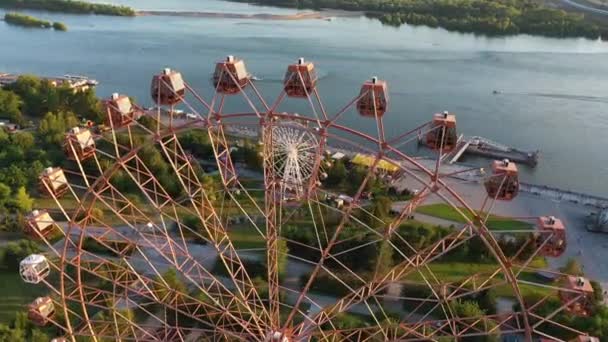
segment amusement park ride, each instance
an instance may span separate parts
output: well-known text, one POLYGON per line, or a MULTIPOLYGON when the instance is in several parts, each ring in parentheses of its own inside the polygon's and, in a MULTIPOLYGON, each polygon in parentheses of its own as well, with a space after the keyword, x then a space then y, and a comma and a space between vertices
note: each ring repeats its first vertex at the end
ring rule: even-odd
POLYGON ((115 94, 104 102, 111 131, 97 136, 82 127, 67 132, 65 150, 71 161, 70 167, 45 169, 40 178, 42 191, 55 201, 58 211, 35 210, 27 218, 27 234, 47 244, 46 253, 26 257, 19 266, 24 282, 45 285, 49 290, 48 296, 35 299, 29 307, 29 317, 37 325, 57 326, 57 341, 75 341, 80 335, 94 340, 195 341, 410 341, 461 340, 478 336, 518 335, 525 339, 561 340, 546 333, 546 327, 556 327, 584 340, 592 337, 553 320, 558 312, 584 316, 590 314, 593 291, 588 279, 560 274, 561 283, 537 284, 522 275, 539 271, 531 263, 538 257, 558 257, 566 250, 565 226, 555 217, 539 217, 533 230, 491 231, 486 224, 496 201, 511 201, 517 196, 519 185, 517 165, 507 160, 496 161, 484 184, 486 199, 476 207, 464 200, 443 171, 441 157, 456 145, 456 117, 448 112, 433 115, 431 121, 395 137, 385 137, 384 118, 389 115, 388 83, 375 77, 362 84, 359 94, 340 110, 333 114, 323 105, 314 64, 301 58, 287 68, 281 92, 272 104, 262 96, 242 60, 231 56, 217 63, 212 79, 215 94, 205 99, 176 71, 167 68, 152 78, 150 93, 159 110, 155 112, 144 111, 126 96, 115 94), (323 200, 333 191, 324 184, 331 161, 325 152, 335 144, 371 156, 373 161, 348 205, 337 208, 323 200), (370 201, 362 200, 367 184, 377 177, 380 161, 394 166, 400 173, 420 183, 419 190, 397 216, 378 218, 368 209, 370 201), (468 222, 420 249, 398 228, 427 200, 445 202, 468 222), (491 270, 473 271, 459 279, 442 279, 433 267, 474 238, 481 242, 493 260, 491 270), (260 133, 258 145, 263 169, 256 184, 243 176, 231 153, 240 139, 230 132, 244 125, 260 133), (180 143, 180 137, 194 128, 207 132, 220 179, 216 190, 205 185, 205 175, 197 161, 180 143), (455 304, 495 288, 513 300, 513 310, 467 317, 453 310, 455 304), (369 272, 355 272, 342 259, 369 247, 392 250, 392 262, 369 272), (179 195, 172 193, 141 154, 143 146, 154 146, 171 168, 179 195), (427 168, 395 146, 414 141, 421 133, 437 160, 434 168, 427 168), (340 121, 352 109, 377 126, 373 135, 348 127, 340 121), (250 230, 265 247, 254 250, 241 250, 233 240, 232 231, 250 230), (332 296, 315 293, 316 280, 322 277, 343 285, 343 292, 332 296), (509 255, 501 249, 500 238, 525 237, 524 246, 509 255), (287 226, 309 231, 314 238, 308 243, 292 240, 283 234, 287 226), (283 108, 286 97, 309 103, 309 113, 297 114, 283 108), (250 110, 243 112, 225 112, 226 103, 240 95, 250 110), (354 229, 357 234, 376 237, 362 246, 345 239, 343 233, 354 229), (198 120, 185 120, 172 117, 177 104, 198 115, 198 120), (254 278, 246 262, 252 258, 262 259, 266 269, 254 278), (114 182, 118 176, 128 180, 138 195, 124 193, 114 182), (558 299, 562 306, 550 313, 537 310, 543 302, 558 299), (541 297, 523 298, 522 285, 539 288, 541 297), (346 313, 362 317, 360 325, 339 323, 346 313), (407 292, 411 284, 428 289, 428 297, 407 292), (389 306, 397 299, 417 303, 406 309, 389 306), (171 269, 185 286, 177 286, 164 275, 171 269), (94 252, 84 246, 92 241, 110 253, 94 252), (287 276, 280 275, 279 260, 287 255, 287 276), (389 298, 387 288, 405 288, 396 298, 389 298), (215 261, 226 270, 220 274, 211 266, 215 261), (136 119, 142 114, 149 118, 146 126, 136 119), (66 207, 66 200, 76 204, 76 209, 66 207), (293 252, 279 247, 285 241, 293 252), (195 217, 195 226, 184 217, 195 217), (304 249, 309 258, 295 252, 304 249))

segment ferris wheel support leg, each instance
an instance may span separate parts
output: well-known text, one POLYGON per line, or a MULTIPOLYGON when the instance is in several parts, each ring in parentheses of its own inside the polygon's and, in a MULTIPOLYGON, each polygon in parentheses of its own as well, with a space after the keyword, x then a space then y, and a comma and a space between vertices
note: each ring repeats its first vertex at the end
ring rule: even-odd
POLYGON ((280 323, 279 303, 280 303, 278 264, 278 241, 279 235, 277 226, 281 209, 280 202, 283 199, 277 197, 280 196, 278 189, 278 181, 274 168, 273 139, 273 132, 272 119, 269 119, 263 127, 264 154, 265 158, 263 163, 264 173, 265 201, 266 225, 266 247, 267 267, 269 294, 269 310, 271 327, 273 332, 278 331, 280 323))
POLYGON ((354 210, 355 206, 354 204, 359 201, 366 186, 372 177, 381 158, 378 155, 375 159, 353 198, 352 203, 343 213, 339 223, 336 228, 334 233, 327 246, 322 252, 321 258, 315 267, 301 293, 295 303, 294 307, 291 311, 284 325, 286 327, 290 325, 296 313, 296 308, 299 307, 303 299, 308 293, 325 262, 330 255, 330 252, 337 240, 339 235, 346 224, 352 211, 354 210))
MULTIPOLYGON (((244 303, 253 303, 244 305, 251 312, 257 329, 263 331, 263 325, 258 316, 268 314, 255 287, 252 282, 242 262, 228 236, 225 228, 222 224, 191 164, 186 157, 183 149, 177 138, 173 135, 171 139, 160 142, 163 152, 169 161, 181 184, 183 189, 187 194, 194 209, 201 220, 203 225, 207 231, 207 235, 225 266, 244 303)), ((211 141, 217 158, 217 145, 211 141)), ((159 183, 158 187, 162 188, 159 183)))

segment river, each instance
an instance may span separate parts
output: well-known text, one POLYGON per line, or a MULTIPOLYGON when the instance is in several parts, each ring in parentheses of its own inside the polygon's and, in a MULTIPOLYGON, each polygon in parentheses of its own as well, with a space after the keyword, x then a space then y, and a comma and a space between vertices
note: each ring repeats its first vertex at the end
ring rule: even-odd
MULTIPOLYGON (((460 133, 478 135, 524 149, 540 149, 542 154, 538 167, 532 170, 522 166, 523 181, 606 196, 608 192, 608 133, 608 43, 581 39, 553 39, 525 36, 490 38, 421 27, 404 26, 397 28, 383 26, 377 21, 361 17, 332 20, 272 21, 240 19, 160 17, 156 16, 131 18, 32 13, 45 19, 65 22, 70 29, 66 33, 9 26, 0 21, 0 71, 49 75, 84 74, 100 80, 99 94, 105 96, 116 91, 130 94, 144 104, 150 104, 148 93, 150 76, 166 66, 181 70, 189 82, 206 94, 211 94, 209 78, 215 61, 230 53, 246 59, 249 71, 264 80, 259 85, 270 100, 278 93, 286 65, 301 56, 315 61, 321 78, 319 88, 328 110, 336 111, 358 93, 360 83, 374 74, 389 81, 391 93, 391 109, 385 118, 387 134, 391 135, 427 121, 432 113, 447 109, 457 114, 460 133)), ((169 2, 158 0, 122 0, 137 9, 220 12, 289 14, 297 11, 212 0, 182 0, 169 2)), ((344 122, 361 130, 371 130, 371 123, 350 112, 344 122)))

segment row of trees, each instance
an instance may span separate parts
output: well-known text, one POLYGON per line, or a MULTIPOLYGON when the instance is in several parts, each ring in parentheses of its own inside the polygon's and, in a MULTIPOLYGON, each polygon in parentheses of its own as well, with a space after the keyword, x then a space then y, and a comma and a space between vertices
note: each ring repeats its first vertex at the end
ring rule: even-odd
POLYGON ((14 122, 22 125, 26 123, 26 119, 37 119, 42 118, 48 113, 68 112, 72 113, 76 113, 83 118, 91 120, 95 122, 101 122, 104 116, 101 104, 93 88, 81 91, 76 91, 66 84, 57 85, 48 80, 44 80, 32 75, 25 75, 19 77, 17 81, 9 86, 4 90, 0 90, 0 118, 7 118, 14 122))
POLYGON ((0 212, 1 216, 0 229, 7 230, 20 230, 24 214, 32 209, 33 201, 29 193, 37 193, 38 178, 45 167, 66 165, 67 161, 62 147, 66 131, 79 124, 79 120, 74 113, 77 112, 87 118, 100 121, 102 117, 101 106, 93 89, 77 93, 66 85, 57 86, 34 76, 22 76, 14 83, 4 89, 0 89, 0 117, 21 125, 27 125, 29 119, 38 121, 38 128, 9 133, 0 128, 0 212))
POLYGON ((118 16, 135 16, 136 12, 131 7, 99 3, 91 3, 83 1, 65 0, 2 0, 0 3, 0 7, 9 8, 43 10, 53 12, 84 14, 92 14, 118 16))
POLYGON ((59 31, 67 31, 67 26, 60 22, 54 22, 52 23, 48 21, 39 19, 32 16, 25 15, 17 13, 7 13, 4 17, 5 22, 15 25, 27 27, 40 28, 53 28, 59 31))
POLYGON ((267 5, 317 9, 330 8, 357 11, 365 11, 370 16, 380 19, 385 24, 397 26, 407 23, 413 25, 423 25, 433 27, 441 27, 453 31, 477 33, 491 35, 509 35, 521 33, 558 37, 584 37, 595 39, 600 36, 601 30, 598 26, 587 21, 582 14, 569 13, 562 10, 547 7, 538 1, 530 0, 260 0, 235 0, 237 1, 262 3, 267 5))
POLYGON ((0 341, 5 342, 48 342, 52 337, 42 330, 35 327, 29 320, 25 312, 17 312, 12 323, 8 324, 0 324, 0 341))

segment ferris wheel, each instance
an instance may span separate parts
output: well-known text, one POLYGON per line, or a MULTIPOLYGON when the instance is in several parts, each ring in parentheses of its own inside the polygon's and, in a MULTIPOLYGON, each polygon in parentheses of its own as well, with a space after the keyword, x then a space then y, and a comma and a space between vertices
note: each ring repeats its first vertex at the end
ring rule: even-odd
POLYGON ((35 210, 27 217, 26 232, 46 245, 45 252, 24 259, 19 270, 25 282, 48 286, 48 295, 35 299, 29 307, 29 318, 36 324, 56 327, 57 341, 73 341, 82 336, 92 340, 179 341, 451 341, 483 336, 518 335, 530 340, 537 337, 557 340, 546 327, 557 327, 573 335, 586 335, 553 319, 561 312, 584 316, 592 313, 593 290, 588 279, 553 273, 559 279, 548 284, 537 282, 530 275, 542 270, 538 260, 560 256, 566 248, 565 225, 556 217, 518 218, 532 223, 516 229, 492 229, 490 222, 495 202, 514 200, 519 188, 517 165, 507 160, 492 163, 492 172, 472 192, 484 194, 466 201, 454 178, 476 170, 449 171, 442 160, 459 146, 454 113, 436 113, 429 121, 394 137, 386 137, 382 118, 389 113, 388 83, 375 77, 363 83, 358 94, 336 113, 323 106, 314 64, 301 58, 287 68, 281 92, 273 102, 262 96, 241 59, 230 56, 216 64, 213 96, 205 98, 176 70, 166 69, 152 78, 151 95, 158 107, 147 111, 134 104, 128 96, 116 94, 105 101, 109 133, 75 128, 66 133, 65 149, 70 161, 63 167, 47 168, 41 176, 41 190, 56 202, 55 209, 35 210), (429 203, 446 207, 458 214, 460 224, 436 228, 412 218, 417 209, 429 203), (466 310, 466 303, 476 302, 492 290, 511 305, 501 309, 466 310), (475 245, 485 257, 482 267, 468 267, 449 273, 444 269, 456 266, 475 245), (412 157, 399 148, 409 143, 423 143, 434 153, 431 160, 412 157), (372 135, 344 125, 342 118, 357 113, 375 128, 372 135), (296 114, 283 107, 287 97, 309 103, 309 112, 296 114), (239 97, 250 107, 247 112, 225 112, 226 103, 239 97), (560 303, 553 311, 540 310, 551 299, 560 303), (394 199, 390 209, 381 208, 380 197, 394 199), (192 131, 205 142, 193 144, 192 131), (195 115, 180 116, 178 106, 195 115))

